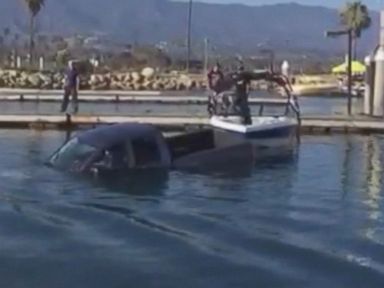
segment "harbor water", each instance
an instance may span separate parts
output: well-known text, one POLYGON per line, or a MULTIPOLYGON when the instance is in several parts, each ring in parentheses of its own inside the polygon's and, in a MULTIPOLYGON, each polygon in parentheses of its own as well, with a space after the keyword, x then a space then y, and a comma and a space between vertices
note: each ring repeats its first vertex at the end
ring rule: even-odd
MULTIPOLYGON (((123 115, 138 116, 172 116, 207 117, 207 112, 206 105, 193 104, 183 105, 178 104, 140 103, 98 103, 86 102, 79 105, 81 115, 104 115, 102 116, 114 115, 125 116, 123 115)), ((303 116, 308 116, 341 115, 346 114, 347 100, 345 97, 332 97, 312 96, 300 98, 300 104, 303 116)), ((16 114, 17 115, 30 114, 55 115, 60 114, 60 102, 50 102, 28 101, 23 102, 13 101, 2 101, 0 107, 0 115, 16 114)), ((363 99, 359 98, 353 98, 353 112, 356 114, 362 113, 363 99)), ((284 111, 283 107, 277 109, 277 113, 284 111)), ((258 107, 253 107, 255 113, 258 113, 258 107)), ((264 98, 268 98, 268 94, 261 94, 264 98)), ((205 95, 200 95, 202 99, 206 99, 205 95)), ((265 109, 265 114, 272 110, 265 109)))
POLYGON ((68 137, 64 132, 46 131, 0 130, 0 283, 2 287, 108 287, 112 288, 135 287, 215 287, 220 288, 231 287, 384 287, 384 208, 383 187, 384 136, 306 136, 294 157, 264 160, 249 170, 234 169, 237 173, 203 175, 173 172, 163 175, 142 175, 128 181, 126 186, 114 185, 64 174, 50 169, 42 164, 52 151, 68 137))

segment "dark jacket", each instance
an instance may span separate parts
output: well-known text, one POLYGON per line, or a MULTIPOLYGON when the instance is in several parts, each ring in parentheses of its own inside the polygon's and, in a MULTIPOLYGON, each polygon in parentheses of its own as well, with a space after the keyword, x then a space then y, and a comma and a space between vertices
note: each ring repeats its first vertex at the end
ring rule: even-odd
POLYGON ((208 78, 208 85, 209 89, 217 93, 223 92, 222 91, 222 83, 224 79, 224 74, 220 71, 216 71, 211 70, 208 74, 207 76, 208 78))
POLYGON ((71 68, 73 69, 68 69, 66 72, 65 87, 67 88, 76 89, 78 84, 79 78, 78 80, 79 75, 77 69, 75 68, 71 68))

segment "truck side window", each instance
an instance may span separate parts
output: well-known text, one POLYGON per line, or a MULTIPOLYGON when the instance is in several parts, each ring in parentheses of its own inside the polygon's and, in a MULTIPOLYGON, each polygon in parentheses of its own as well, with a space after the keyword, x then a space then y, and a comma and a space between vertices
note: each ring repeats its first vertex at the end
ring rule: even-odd
POLYGON ((102 151, 101 151, 99 155, 93 159, 93 164, 94 162, 97 166, 101 166, 110 169, 116 169, 129 168, 129 161, 127 152, 124 145, 117 145, 110 147, 102 151))
POLYGON ((160 164, 161 162, 161 157, 158 145, 155 139, 137 139, 130 142, 132 143, 132 147, 135 159, 135 163, 137 167, 141 167, 151 165, 160 164))

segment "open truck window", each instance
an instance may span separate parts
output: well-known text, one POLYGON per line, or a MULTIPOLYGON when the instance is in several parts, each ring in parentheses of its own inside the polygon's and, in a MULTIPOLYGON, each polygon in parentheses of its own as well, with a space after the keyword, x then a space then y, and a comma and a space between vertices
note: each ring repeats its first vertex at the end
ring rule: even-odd
POLYGON ((94 163, 96 166, 103 167, 110 169, 123 169, 130 168, 130 155, 128 155, 128 152, 124 144, 120 144, 122 145, 116 145, 103 150, 101 154, 94 163))
POLYGON ((155 138, 144 138, 140 139, 136 139, 131 142, 132 144, 132 148, 135 159, 135 163, 137 167, 140 167, 153 166, 161 164, 161 157, 157 142, 155 138))

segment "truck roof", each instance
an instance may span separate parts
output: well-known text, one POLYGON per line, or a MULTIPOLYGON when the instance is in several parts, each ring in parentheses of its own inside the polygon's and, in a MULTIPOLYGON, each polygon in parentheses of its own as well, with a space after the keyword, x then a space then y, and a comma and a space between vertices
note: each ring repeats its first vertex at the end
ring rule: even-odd
POLYGON ((149 124, 131 123, 126 123, 122 124, 118 124, 105 126, 84 132, 84 133, 78 136, 79 142, 101 149, 111 147, 125 141, 151 137, 157 136, 160 133, 155 126, 149 124))

